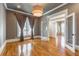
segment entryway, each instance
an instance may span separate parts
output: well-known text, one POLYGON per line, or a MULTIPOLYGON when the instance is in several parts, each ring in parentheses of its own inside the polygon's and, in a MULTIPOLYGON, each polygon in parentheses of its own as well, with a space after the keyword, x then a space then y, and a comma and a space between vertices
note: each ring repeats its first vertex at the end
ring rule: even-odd
POLYGON ((64 48, 65 46, 65 38, 66 40, 65 35, 65 27, 66 29, 65 25, 65 21, 64 17, 58 17, 60 18, 51 19, 49 22, 49 36, 56 39, 55 42, 56 40, 56 46, 64 48))
POLYGON ((75 26, 75 13, 72 13, 68 15, 68 10, 65 10, 61 11, 52 15, 48 16, 49 24, 49 32, 48 30, 49 35, 48 33, 49 37, 54 37, 56 42, 56 46, 60 48, 65 48, 66 47, 67 48, 74 53, 75 53, 75 38, 76 40, 75 33, 76 35, 75 26))

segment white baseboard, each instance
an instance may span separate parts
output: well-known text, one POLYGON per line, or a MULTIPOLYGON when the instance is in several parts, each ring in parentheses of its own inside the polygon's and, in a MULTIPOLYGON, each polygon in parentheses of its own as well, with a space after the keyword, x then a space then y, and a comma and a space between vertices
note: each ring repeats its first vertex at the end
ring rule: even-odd
POLYGON ((7 42, 5 41, 3 45, 1 46, 0 51, 0 56, 2 52, 3 52, 4 48, 5 47, 7 42))
MULTIPOLYGON (((79 50, 79 45, 75 45, 75 49, 78 50, 79 50)), ((67 43, 70 45, 72 44, 67 43)), ((66 46, 67 48, 67 45, 66 46)))
POLYGON ((41 36, 34 36, 34 38, 41 38, 41 36))
MULTIPOLYGON (((21 40, 18 38, 14 39, 9 39, 5 41, 7 42, 15 42, 21 40)), ((34 38, 40 38, 42 36, 34 36, 34 38)), ((26 37, 28 38, 24 38, 24 40, 30 39, 32 37, 26 37)))
POLYGON ((66 44, 66 48, 70 49, 74 54, 75 52, 75 50, 70 47, 70 46, 66 44))
MULTIPOLYGON (((75 49, 78 50, 79 50, 79 45, 75 45, 75 49)), ((72 44, 67 43, 71 46, 72 44)))
POLYGON ((11 42, 15 42, 21 40, 19 39, 8 39, 7 38, 6 43, 11 42))
POLYGON ((47 37, 41 37, 41 40, 46 41, 48 41, 47 37))
MULTIPOLYGON (((16 39, 7 39, 6 42, 8 43, 9 42, 13 42, 20 41, 20 39, 18 38, 14 38, 16 39)), ((24 40, 29 39, 31 38, 29 37, 25 38, 24 39, 24 40)))

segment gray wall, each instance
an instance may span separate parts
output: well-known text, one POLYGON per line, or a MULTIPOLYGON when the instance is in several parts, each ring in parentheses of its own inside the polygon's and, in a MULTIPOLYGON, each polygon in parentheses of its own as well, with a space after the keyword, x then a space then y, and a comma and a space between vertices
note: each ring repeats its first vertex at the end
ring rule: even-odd
POLYGON ((79 45, 79 25, 78 27, 79 23, 79 4, 77 3, 71 3, 73 4, 68 4, 52 12, 47 15, 44 16, 46 16, 50 15, 63 10, 65 9, 69 9, 68 10, 69 15, 70 13, 75 12, 76 14, 76 44, 79 45))
POLYGON ((0 48, 2 46, 6 39, 6 14, 5 9, 2 3, 0 3, 0 48))
POLYGON ((6 17, 6 38, 9 39, 13 39, 17 37, 17 21, 15 16, 12 12, 8 11, 5 13, 7 14, 6 17))
POLYGON ((34 28, 34 35, 36 36, 40 36, 41 34, 41 19, 39 18, 40 19, 35 19, 34 28))

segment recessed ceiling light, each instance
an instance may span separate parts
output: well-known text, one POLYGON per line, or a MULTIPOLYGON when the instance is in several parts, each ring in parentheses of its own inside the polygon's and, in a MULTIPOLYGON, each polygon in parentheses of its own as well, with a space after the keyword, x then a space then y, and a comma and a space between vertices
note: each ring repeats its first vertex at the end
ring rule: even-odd
POLYGON ((21 6, 19 5, 17 5, 17 8, 21 8, 21 6))

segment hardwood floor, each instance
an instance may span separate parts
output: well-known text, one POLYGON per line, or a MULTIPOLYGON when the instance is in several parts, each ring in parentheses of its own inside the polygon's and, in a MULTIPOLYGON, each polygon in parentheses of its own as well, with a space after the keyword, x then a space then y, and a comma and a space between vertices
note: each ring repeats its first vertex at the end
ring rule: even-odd
POLYGON ((79 51, 75 51, 77 52, 74 54, 67 49, 66 48, 62 48, 59 44, 59 46, 56 46, 55 39, 51 38, 50 39, 49 41, 41 41, 41 39, 36 39, 32 40, 30 39, 23 42, 17 42, 7 43, 5 48, 6 48, 4 52, 3 54, 2 52, 2 56, 70 56, 74 55, 78 56, 79 55, 79 51))

